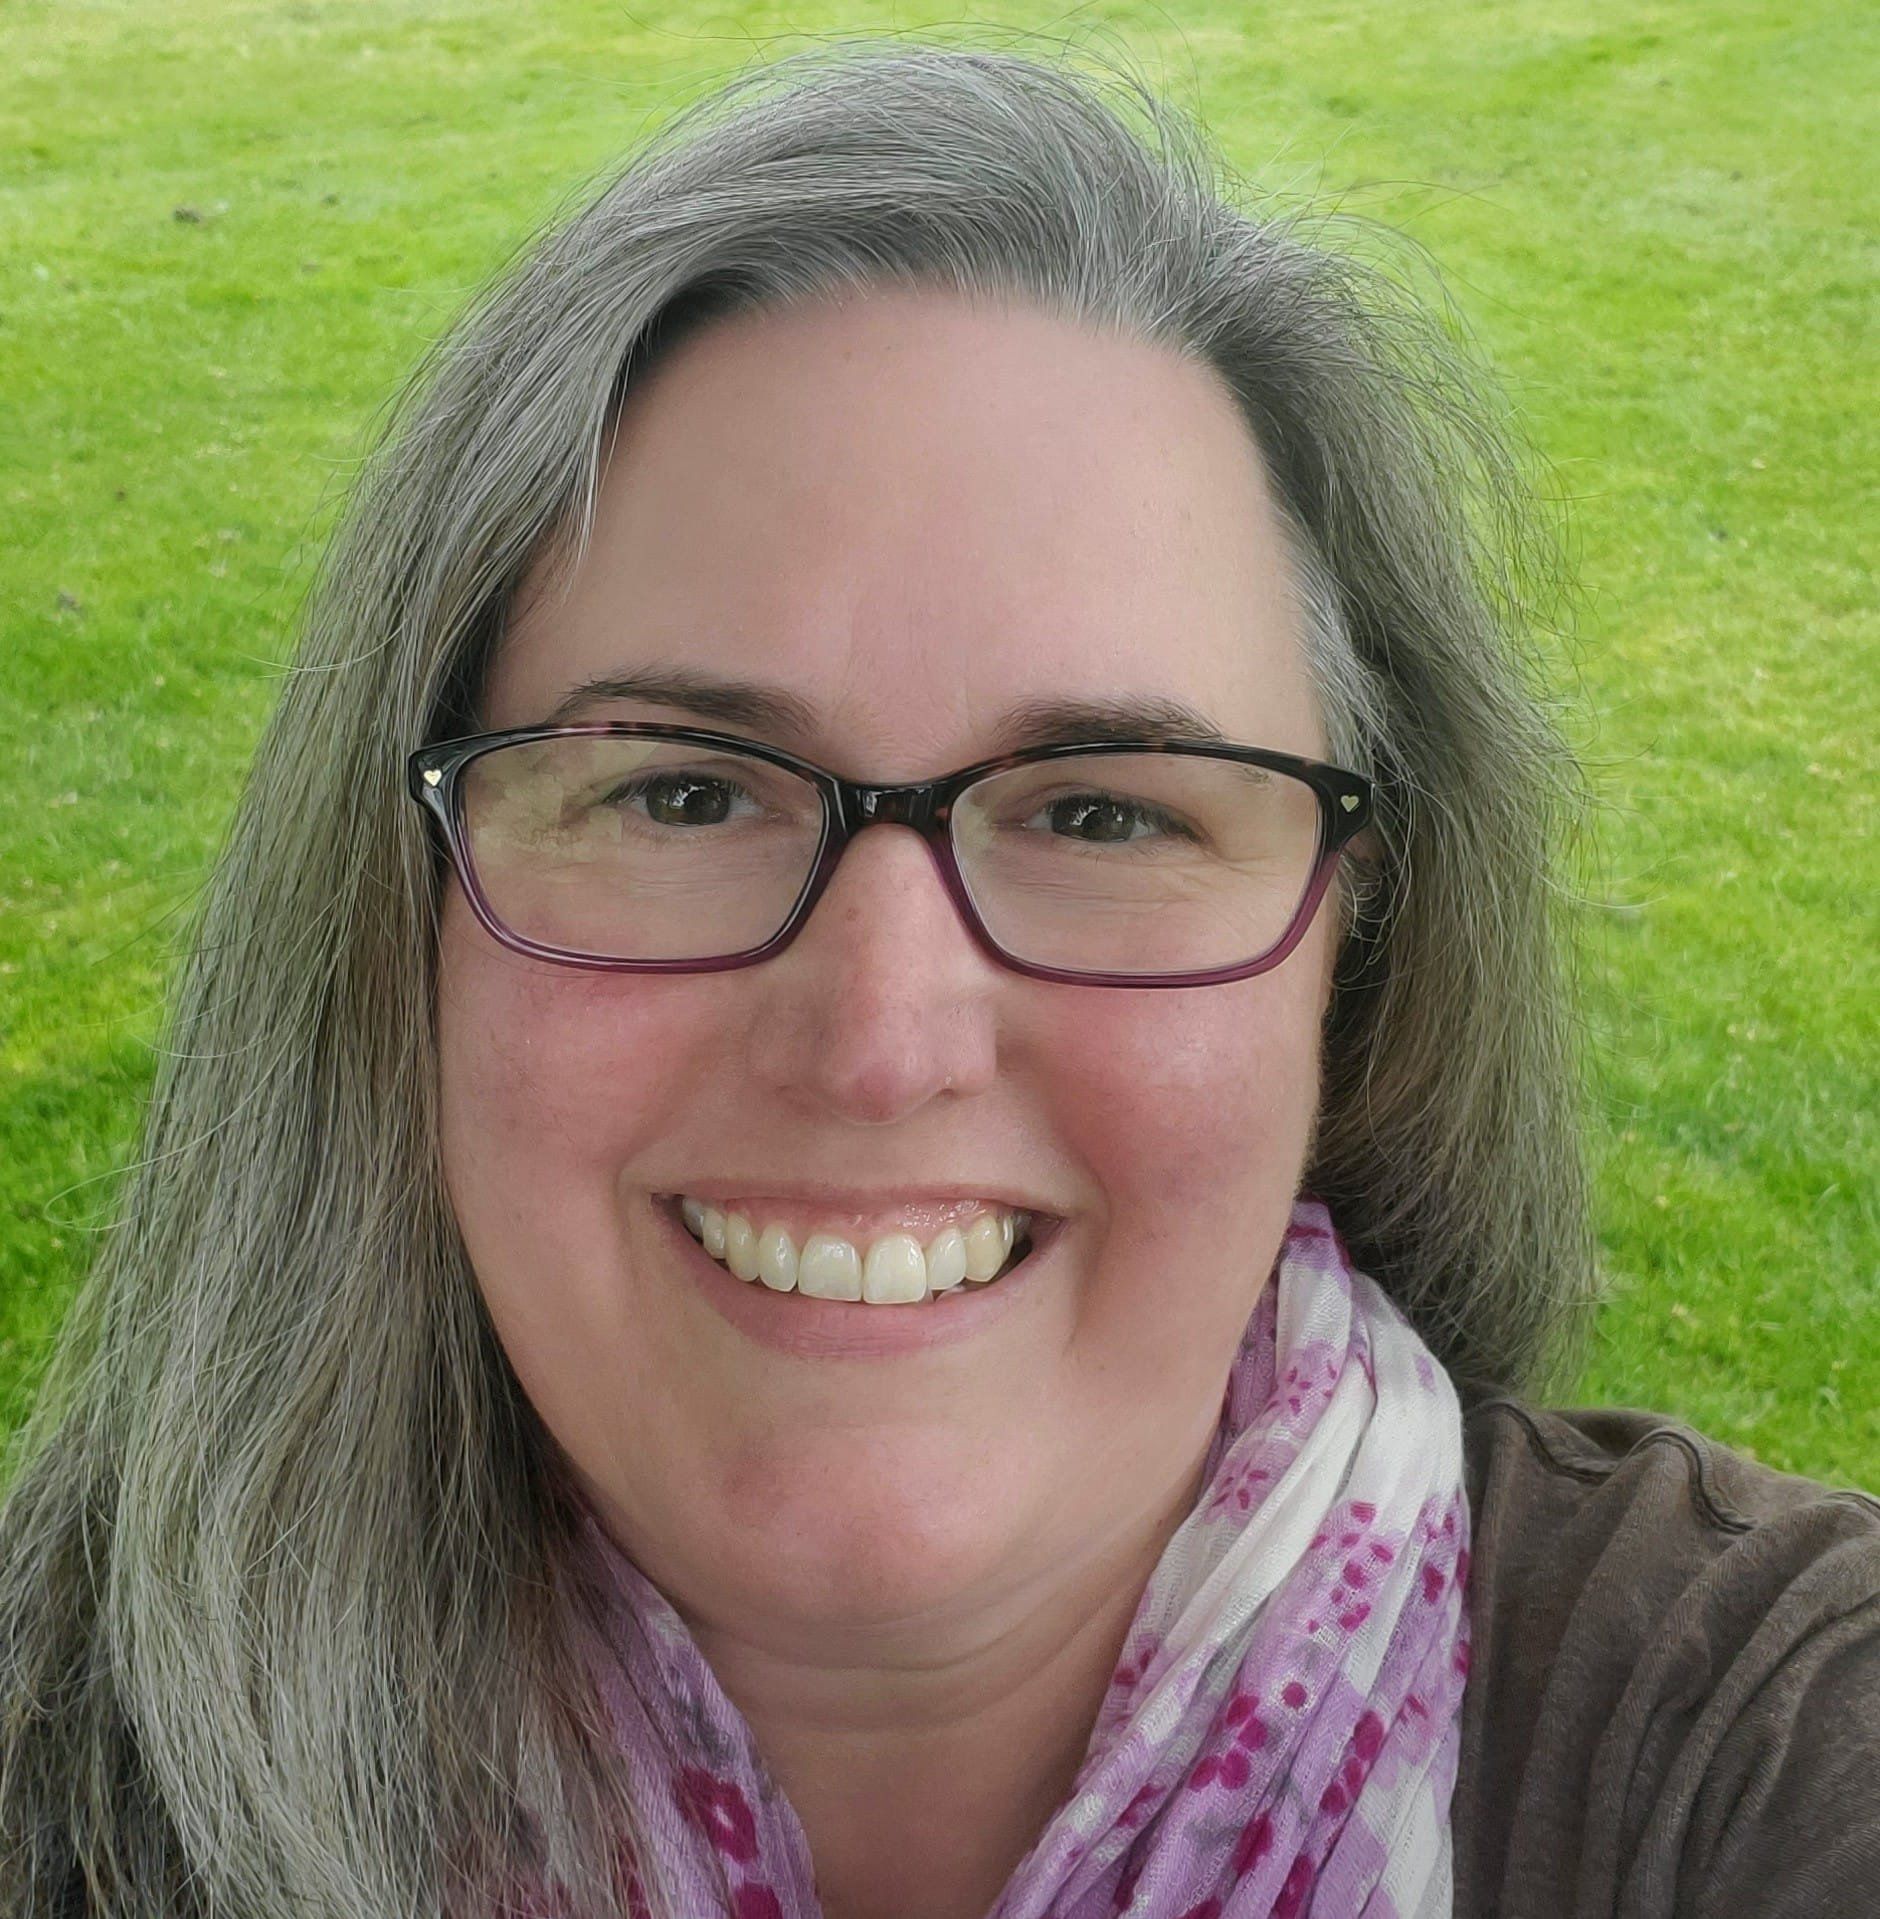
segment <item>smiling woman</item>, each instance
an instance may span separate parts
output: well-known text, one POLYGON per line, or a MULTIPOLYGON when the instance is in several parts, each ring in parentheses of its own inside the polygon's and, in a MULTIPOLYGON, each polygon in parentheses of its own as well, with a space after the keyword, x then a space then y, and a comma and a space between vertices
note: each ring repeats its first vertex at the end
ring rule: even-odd
POLYGON ((1647 1413, 1550 1411, 1594 1295, 1552 851, 1576 778, 1521 661, 1544 549, 1489 388, 1431 317, 1296 222, 1229 204, 1205 141, 1163 101, 1034 60, 892 42, 780 61, 682 116, 476 305, 416 381, 335 542, 199 925, 124 1212, 66 1329, 0 1511, 0 1913, 647 1916, 651 1919, 1266 1919, 1267 1915, 1855 1913, 1880 1862, 1880 1504, 1771 1472, 1647 1413))

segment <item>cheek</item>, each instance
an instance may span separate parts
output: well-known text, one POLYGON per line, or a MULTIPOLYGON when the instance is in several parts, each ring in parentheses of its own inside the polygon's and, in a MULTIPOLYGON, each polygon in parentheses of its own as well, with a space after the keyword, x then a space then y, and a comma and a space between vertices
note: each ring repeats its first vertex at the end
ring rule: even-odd
POLYGON ((552 1255, 582 1263, 613 1238, 618 1223, 608 1206, 609 1174, 656 1138, 687 1077, 684 1021, 672 1017, 675 996, 658 977, 588 974, 540 965, 498 947, 475 926, 453 888, 441 926, 437 1017, 441 1146, 447 1186, 472 1259, 489 1283, 543 1266, 552 1255))
POLYGON ((1282 1242, 1306 1158, 1318 1101, 1321 1000, 1312 970, 1280 968, 1250 980, 1205 989, 1118 994, 1114 1015, 1063 1019, 1056 1030, 1054 1125, 1085 1170, 1102 1211, 1075 1299, 1075 1348, 1085 1361, 1061 1403, 1064 1430, 1075 1434, 1087 1485, 1166 1490, 1168 1475, 1197 1467, 1218 1410, 1223 1379, 1282 1242))
POLYGON ((1064 1018, 1057 1036, 1058 1121, 1105 1196, 1116 1231, 1135 1221, 1134 1250, 1147 1251, 1149 1239, 1192 1247, 1198 1235, 1233 1233, 1277 1240, 1297 1187, 1318 1106, 1322 995, 1317 953, 1301 948, 1285 966, 1228 986, 1122 995, 1121 1017, 1107 1020, 1064 1018))
POLYGON ((657 1153, 699 1072, 694 1041, 706 1026, 689 1005, 684 977, 590 974, 538 965, 493 944, 459 904, 447 902, 440 932, 437 1019, 441 1156, 449 1201, 491 1323, 525 1394, 569 1456, 604 1472, 623 1440, 616 1408, 642 1405, 655 1429, 684 1413, 670 1398, 687 1374, 657 1313, 648 1316, 630 1281, 637 1265, 619 1200, 619 1170, 657 1153))

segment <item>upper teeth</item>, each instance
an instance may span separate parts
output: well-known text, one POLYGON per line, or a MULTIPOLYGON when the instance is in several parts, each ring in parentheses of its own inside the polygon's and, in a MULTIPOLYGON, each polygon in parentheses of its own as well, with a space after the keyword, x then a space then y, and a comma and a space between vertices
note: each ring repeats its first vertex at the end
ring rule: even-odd
POLYGON ((782 1225, 771 1223, 759 1231, 744 1213, 683 1196, 680 1209, 688 1227, 713 1257, 722 1260, 740 1280, 760 1280, 775 1291, 798 1290, 806 1296, 873 1303, 910 1303, 948 1290, 967 1280, 987 1282, 1001 1270, 1018 1239, 1027 1236, 1032 1218, 1028 1212, 1000 1208, 980 1213, 963 1233, 957 1226, 948 1226, 925 1244, 911 1233, 892 1232, 874 1239, 864 1254, 848 1238, 829 1232, 811 1232, 800 1249, 782 1225))

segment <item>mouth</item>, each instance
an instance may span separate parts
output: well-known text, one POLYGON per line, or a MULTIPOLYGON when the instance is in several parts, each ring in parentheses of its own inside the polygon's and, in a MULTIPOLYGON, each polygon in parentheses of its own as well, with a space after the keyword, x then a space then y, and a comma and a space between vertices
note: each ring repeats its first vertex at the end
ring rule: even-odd
POLYGON ((774 1222, 759 1242, 753 1224, 762 1205, 745 1218, 745 1209, 692 1200, 679 1193, 652 1194, 653 1204, 715 1263, 744 1283, 826 1301, 870 1305, 940 1305, 954 1294, 979 1289, 1003 1279, 1049 1241, 1063 1222, 1059 1216, 989 1201, 976 1208, 951 1207, 959 1222, 949 1230, 916 1234, 912 1229, 843 1239, 831 1231, 793 1237, 774 1222), (838 1278, 832 1286, 828 1274, 847 1275, 858 1287, 864 1268, 872 1277, 879 1269, 872 1261, 881 1254, 896 1255, 920 1274, 928 1290, 919 1298, 879 1295, 872 1278, 858 1299, 838 1278), (810 1280, 809 1247, 819 1241, 835 1253, 828 1262, 815 1262, 818 1278, 810 1280), (948 1238, 956 1243, 945 1258, 948 1238), (725 1228, 732 1221, 729 1246, 725 1228), (760 1243, 771 1257, 761 1258, 760 1243), (1005 1241, 1001 1254, 999 1224, 1005 1241))
POLYGON ((820 1297, 758 1278, 742 1279, 722 1260, 712 1255, 684 1219, 680 1193, 649 1195, 660 1230, 680 1267, 694 1278, 717 1313, 758 1344, 800 1357, 882 1358, 969 1339, 1038 1297, 1038 1286, 1054 1265, 1051 1255, 1066 1223, 1060 1215, 1032 1214, 1025 1237, 1016 1234, 1002 1264, 986 1279, 967 1278, 939 1292, 897 1301, 820 1297))

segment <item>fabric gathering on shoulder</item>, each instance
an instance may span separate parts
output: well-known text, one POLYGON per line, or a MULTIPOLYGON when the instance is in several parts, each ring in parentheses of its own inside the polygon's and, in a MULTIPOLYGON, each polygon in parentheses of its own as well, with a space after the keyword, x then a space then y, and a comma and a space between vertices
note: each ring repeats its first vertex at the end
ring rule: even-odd
POLYGON ((1863 1919, 1880 1909, 1880 1499, 1773 1470, 1664 1415, 1627 1408, 1553 1410, 1493 1397, 1465 1409, 1465 1454, 1474 1546, 1470 1596, 1474 1654, 1453 1812, 1457 1919, 1533 1919, 1566 1914, 1661 1919, 1863 1919))

